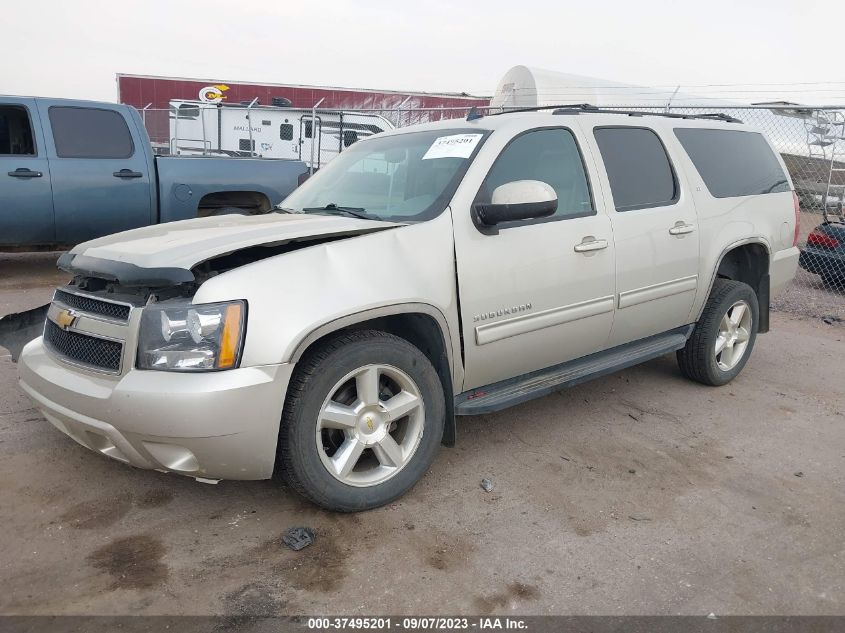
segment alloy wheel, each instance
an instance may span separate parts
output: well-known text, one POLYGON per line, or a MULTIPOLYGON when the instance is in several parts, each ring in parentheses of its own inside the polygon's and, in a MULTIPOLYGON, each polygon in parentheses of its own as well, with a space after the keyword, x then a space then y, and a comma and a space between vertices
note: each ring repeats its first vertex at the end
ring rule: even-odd
POLYGON ((729 371, 737 365, 746 353, 751 334, 752 322, 752 312, 750 306, 745 301, 741 300, 732 304, 720 321, 718 333, 715 344, 715 356, 718 367, 723 371, 729 371))
POLYGON ((316 427, 316 442, 321 461, 332 476, 347 485, 361 487, 377 485, 393 477, 409 463, 420 443, 424 429, 424 404, 419 387, 406 373, 390 365, 371 364, 359 368, 349 373, 337 382, 322 405, 316 427))

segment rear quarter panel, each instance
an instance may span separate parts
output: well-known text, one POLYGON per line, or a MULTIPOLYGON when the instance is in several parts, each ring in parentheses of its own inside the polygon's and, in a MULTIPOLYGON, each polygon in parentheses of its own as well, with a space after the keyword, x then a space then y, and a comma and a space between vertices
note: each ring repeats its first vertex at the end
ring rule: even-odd
POLYGON ((278 204, 297 187, 299 176, 306 171, 305 164, 299 161, 268 159, 200 157, 156 157, 160 206, 160 222, 167 222, 197 217, 198 206, 203 197, 209 194, 232 191, 258 192, 265 195, 272 205, 278 204))
MULTIPOLYGON (((783 258, 782 252, 792 249, 793 232, 795 219, 792 195, 790 191, 762 195, 718 198, 711 195, 705 183, 681 144, 671 131, 667 131, 665 138, 676 150, 678 166, 685 172, 696 207, 700 244, 699 278, 701 282, 690 315, 690 322, 697 320, 709 295, 720 262, 725 253, 741 244, 758 243, 765 247, 770 259, 770 272, 772 276, 772 297, 792 277, 787 270, 773 269, 772 265, 783 258)), ((732 126, 727 128, 755 132, 760 131, 744 126, 737 128, 732 126)), ((788 174, 779 155, 775 153, 787 178, 788 174)), ((797 249, 794 257, 797 264, 797 249)))

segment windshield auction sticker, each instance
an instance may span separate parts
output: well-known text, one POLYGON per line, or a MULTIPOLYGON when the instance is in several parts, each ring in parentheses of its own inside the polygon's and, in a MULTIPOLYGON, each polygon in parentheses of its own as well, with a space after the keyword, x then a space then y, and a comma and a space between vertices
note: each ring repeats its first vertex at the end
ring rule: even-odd
POLYGON ((442 158, 468 158, 472 153, 474 149, 483 135, 481 134, 457 134, 437 138, 422 158, 424 160, 442 158))

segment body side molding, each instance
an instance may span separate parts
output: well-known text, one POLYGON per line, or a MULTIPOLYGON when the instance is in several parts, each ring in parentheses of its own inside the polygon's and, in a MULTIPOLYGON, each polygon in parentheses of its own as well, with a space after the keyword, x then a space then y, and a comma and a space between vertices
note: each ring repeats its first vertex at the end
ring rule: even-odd
POLYGON ((601 314, 614 311, 614 297, 610 295, 603 297, 565 306, 544 310, 537 313, 525 314, 500 321, 481 325, 475 327, 475 337, 477 345, 483 345, 507 338, 601 314))
POLYGON ((655 300, 686 292, 696 291, 697 287, 698 274, 689 276, 655 284, 623 292, 619 294, 618 308, 622 309, 655 300))

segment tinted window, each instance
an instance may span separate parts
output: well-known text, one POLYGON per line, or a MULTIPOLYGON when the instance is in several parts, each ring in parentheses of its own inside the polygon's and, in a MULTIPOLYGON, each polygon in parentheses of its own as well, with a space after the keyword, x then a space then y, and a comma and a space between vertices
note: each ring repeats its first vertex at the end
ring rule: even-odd
POLYGON ((200 110, 199 106, 191 104, 179 104, 177 112, 177 117, 180 119, 197 119, 200 114, 200 110))
POLYGON ((623 211, 667 205, 677 200, 678 196, 677 182, 670 162, 662 143, 656 133, 650 129, 628 127, 597 128, 594 132, 608 175, 616 210, 623 211))
POLYGON ((280 125, 280 139, 282 140, 289 141, 293 140, 293 125, 289 123, 284 123, 280 125))
POLYGON ((725 130, 678 128, 674 132, 689 155, 711 194, 716 198, 753 195, 789 191, 788 181, 772 150, 761 134, 735 130, 725 130))
POLYGON ((50 107, 49 114, 57 155, 64 158, 127 158, 133 155, 134 148, 130 132, 123 118, 117 111, 99 109, 72 107, 50 107))
POLYGON ((19 106, 0 106, 0 155, 34 155, 35 151, 32 130, 26 108, 19 106))
POLYGON ((537 180, 547 183, 555 189, 558 199, 558 207, 553 218, 580 216, 594 213, 583 163, 576 142, 570 131, 563 129, 548 129, 529 132, 516 137, 501 153, 487 177, 477 198, 477 202, 489 202, 495 189, 500 185, 519 180, 537 180))
POLYGON ((344 130, 343 133, 343 143, 344 147, 348 147, 358 141, 358 132, 353 130, 344 130))

